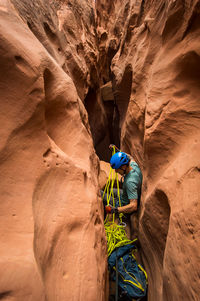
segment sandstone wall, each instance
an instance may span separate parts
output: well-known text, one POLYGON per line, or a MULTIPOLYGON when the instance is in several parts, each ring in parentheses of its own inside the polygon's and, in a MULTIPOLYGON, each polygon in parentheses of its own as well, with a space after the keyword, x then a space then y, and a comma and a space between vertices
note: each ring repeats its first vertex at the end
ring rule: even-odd
POLYGON ((49 1, 43 0, 0 0, 0 100, 1 111, 0 168, 1 200, 0 205, 1 218, 0 234, 1 238, 0 261, 0 299, 21 301, 64 300, 106 300, 106 246, 103 225, 103 214, 98 192, 99 162, 93 147, 102 159, 109 158, 108 143, 118 141, 119 128, 122 149, 133 155, 142 168, 144 177, 140 223, 140 240, 143 252, 143 260, 149 276, 149 301, 199 300, 200 241, 199 228, 199 190, 200 164, 199 160, 200 138, 199 134, 200 46, 199 42, 200 26, 199 22, 200 2, 196 0, 178 1, 153 0, 149 1, 131 0, 122 1, 86 0, 49 1), (108 103, 103 103, 101 95, 102 88, 111 81, 114 98, 108 103))
MULTIPOLYGON (((93 1, 54 2, 50 1, 12 1, 0 0, 0 85, 1 125, 0 156, 1 170, 0 174, 1 192, 0 213, 1 211, 0 228, 1 245, 0 250, 0 299, 21 301, 64 300, 106 300, 106 246, 101 202, 98 195, 98 177, 99 163, 94 150, 87 113, 83 104, 89 88, 96 85, 97 80, 94 26, 93 1)), ((102 110, 102 116, 106 115, 102 110)))
POLYGON ((200 106, 199 102, 200 88, 200 44, 199 40, 200 28, 200 1, 122 1, 109 2, 102 0, 97 1, 98 32, 102 50, 100 58, 109 53, 110 41, 115 41, 117 51, 111 62, 111 75, 115 98, 120 114, 121 142, 121 148, 134 156, 142 168, 144 177, 142 200, 142 206, 140 214, 140 239, 143 251, 143 258, 149 277, 149 301, 156 301, 199 300, 200 290, 200 258, 199 254, 200 242, 199 224, 200 200, 199 186, 200 180, 200 162, 199 158, 200 140, 199 130, 200 126, 200 106))

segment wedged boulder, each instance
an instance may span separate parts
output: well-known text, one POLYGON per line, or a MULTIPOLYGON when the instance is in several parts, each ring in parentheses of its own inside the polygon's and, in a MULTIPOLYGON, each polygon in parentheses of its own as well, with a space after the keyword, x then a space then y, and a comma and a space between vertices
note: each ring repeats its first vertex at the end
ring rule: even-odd
POLYGON ((109 82, 102 86, 101 87, 101 94, 103 101, 114 101, 114 97, 112 89, 112 83, 110 80, 109 82))

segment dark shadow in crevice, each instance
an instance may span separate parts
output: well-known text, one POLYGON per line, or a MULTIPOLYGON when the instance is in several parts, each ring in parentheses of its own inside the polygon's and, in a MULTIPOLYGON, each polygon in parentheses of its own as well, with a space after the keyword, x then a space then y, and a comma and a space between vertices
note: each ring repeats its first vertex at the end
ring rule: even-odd
POLYGON ((48 100, 52 97, 50 95, 51 85, 53 81, 53 76, 49 69, 45 69, 44 74, 44 81, 45 99, 45 119, 47 134, 48 134, 50 138, 52 138, 51 135, 50 127, 51 121, 51 111, 52 113, 51 105, 51 101, 48 100))
POLYGON ((174 37, 175 37, 182 25, 183 21, 184 9, 183 4, 177 3, 176 7, 174 9, 173 13, 170 15, 169 16, 165 24, 164 31, 163 29, 162 37, 163 43, 165 43, 167 42, 174 37))
POLYGON ((5 298, 6 300, 8 296, 9 298, 12 292, 10 291, 6 291, 4 292, 0 292, 0 300, 3 300, 5 298))
POLYGON ((114 144, 120 148, 119 124, 119 112, 118 107, 113 99, 105 101, 98 98, 97 93, 95 89, 90 88, 86 97, 85 96, 84 104, 88 114, 88 118, 93 140, 95 150, 100 159, 109 162, 111 154, 109 147, 110 144, 114 144))
POLYGON ((175 67, 178 74, 175 79, 183 83, 184 82, 189 81, 187 82, 192 82, 197 83, 197 86, 199 86, 200 80, 200 55, 195 51, 189 51, 183 56, 178 58, 176 61, 175 67))
POLYGON ((143 23, 144 14, 145 8, 145 0, 142 0, 141 2, 140 11, 138 15, 137 24, 136 26, 138 27, 139 26, 143 23))
POLYGON ((161 189, 156 189, 145 202, 143 210, 144 212, 140 220, 140 224, 143 230, 143 243, 149 248, 143 248, 142 256, 145 262, 145 267, 148 267, 149 291, 155 290, 156 286, 156 283, 164 281, 163 280, 162 276, 166 247, 169 227, 171 211, 167 194, 161 189), (156 264, 156 269, 154 268, 156 264))
POLYGON ((188 23, 188 25, 183 35, 182 40, 189 34, 193 33, 194 32, 200 28, 200 3, 199 1, 196 5, 196 6, 192 15, 188 23))
POLYGON ((90 88, 84 100, 84 104, 88 114, 88 118, 91 131, 95 150, 100 159, 103 160, 108 161, 110 157, 110 152, 108 147, 110 143, 110 139, 109 135, 108 124, 104 110, 102 102, 98 99, 96 92, 97 91, 91 88, 90 88))
MULTIPOLYGON (((28 21, 27 20, 27 24, 29 28, 34 35, 39 41, 39 42, 43 44, 43 42, 44 38, 42 34, 35 25, 35 24, 28 21)), ((44 44, 43 46, 45 46, 44 44)))
POLYGON ((43 25, 44 30, 47 36, 52 42, 56 42, 57 41, 57 37, 56 35, 51 29, 48 24, 49 23, 44 22, 43 25))
POLYGON ((168 198, 164 191, 157 188, 153 195, 146 201, 144 214, 142 218, 142 222, 143 228, 145 232, 145 236, 148 237, 149 242, 152 248, 152 252, 154 252, 161 267, 162 267, 163 263, 165 249, 169 226, 169 222, 171 211, 168 198))

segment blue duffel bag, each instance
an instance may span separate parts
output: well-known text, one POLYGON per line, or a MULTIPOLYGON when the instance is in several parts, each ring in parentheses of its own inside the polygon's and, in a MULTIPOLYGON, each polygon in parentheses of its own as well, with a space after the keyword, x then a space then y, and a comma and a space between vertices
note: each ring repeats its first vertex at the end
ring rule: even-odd
POLYGON ((131 299, 133 298, 136 299, 146 296, 147 288, 147 275, 145 271, 142 266, 138 264, 133 254, 133 249, 135 248, 133 244, 129 244, 118 248, 114 250, 111 254, 108 259, 109 268, 112 276, 112 280, 115 281, 116 279, 116 258, 118 263, 117 265, 118 269, 118 285, 121 289, 124 295, 131 299))

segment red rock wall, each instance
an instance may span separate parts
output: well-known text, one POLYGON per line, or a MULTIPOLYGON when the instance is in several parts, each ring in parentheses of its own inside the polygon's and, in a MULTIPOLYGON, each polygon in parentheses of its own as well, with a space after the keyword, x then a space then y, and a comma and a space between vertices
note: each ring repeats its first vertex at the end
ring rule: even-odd
POLYGON ((0 228, 1 243, 0 252, 0 299, 5 300, 29 301, 56 300, 106 300, 106 248, 101 201, 98 196, 98 179, 99 162, 94 150, 88 120, 88 116, 83 103, 89 87, 96 84, 96 51, 94 30, 93 1, 56 2, 48 1, 16 1, 0 1, 0 83, 1 127, 0 154, 1 170, 0 174, 1 192, 0 213, 1 211, 0 228))
POLYGON ((142 168, 144 177, 142 200, 142 206, 140 214, 140 239, 143 251, 143 258, 149 277, 149 301, 199 300, 200 290, 200 259, 199 255, 200 241, 199 229, 200 195, 199 191, 200 175, 200 162, 199 158, 200 142, 199 130, 200 126, 200 106, 199 102, 200 88, 200 44, 199 40, 200 28, 200 1, 122 1, 110 2, 99 0, 97 4, 98 13, 99 37, 102 41, 101 31, 105 38, 101 45, 102 51, 102 57, 109 52, 109 45, 111 40, 115 40, 118 49, 111 63, 111 68, 114 94, 120 113, 121 141, 121 148, 133 155, 142 168))

